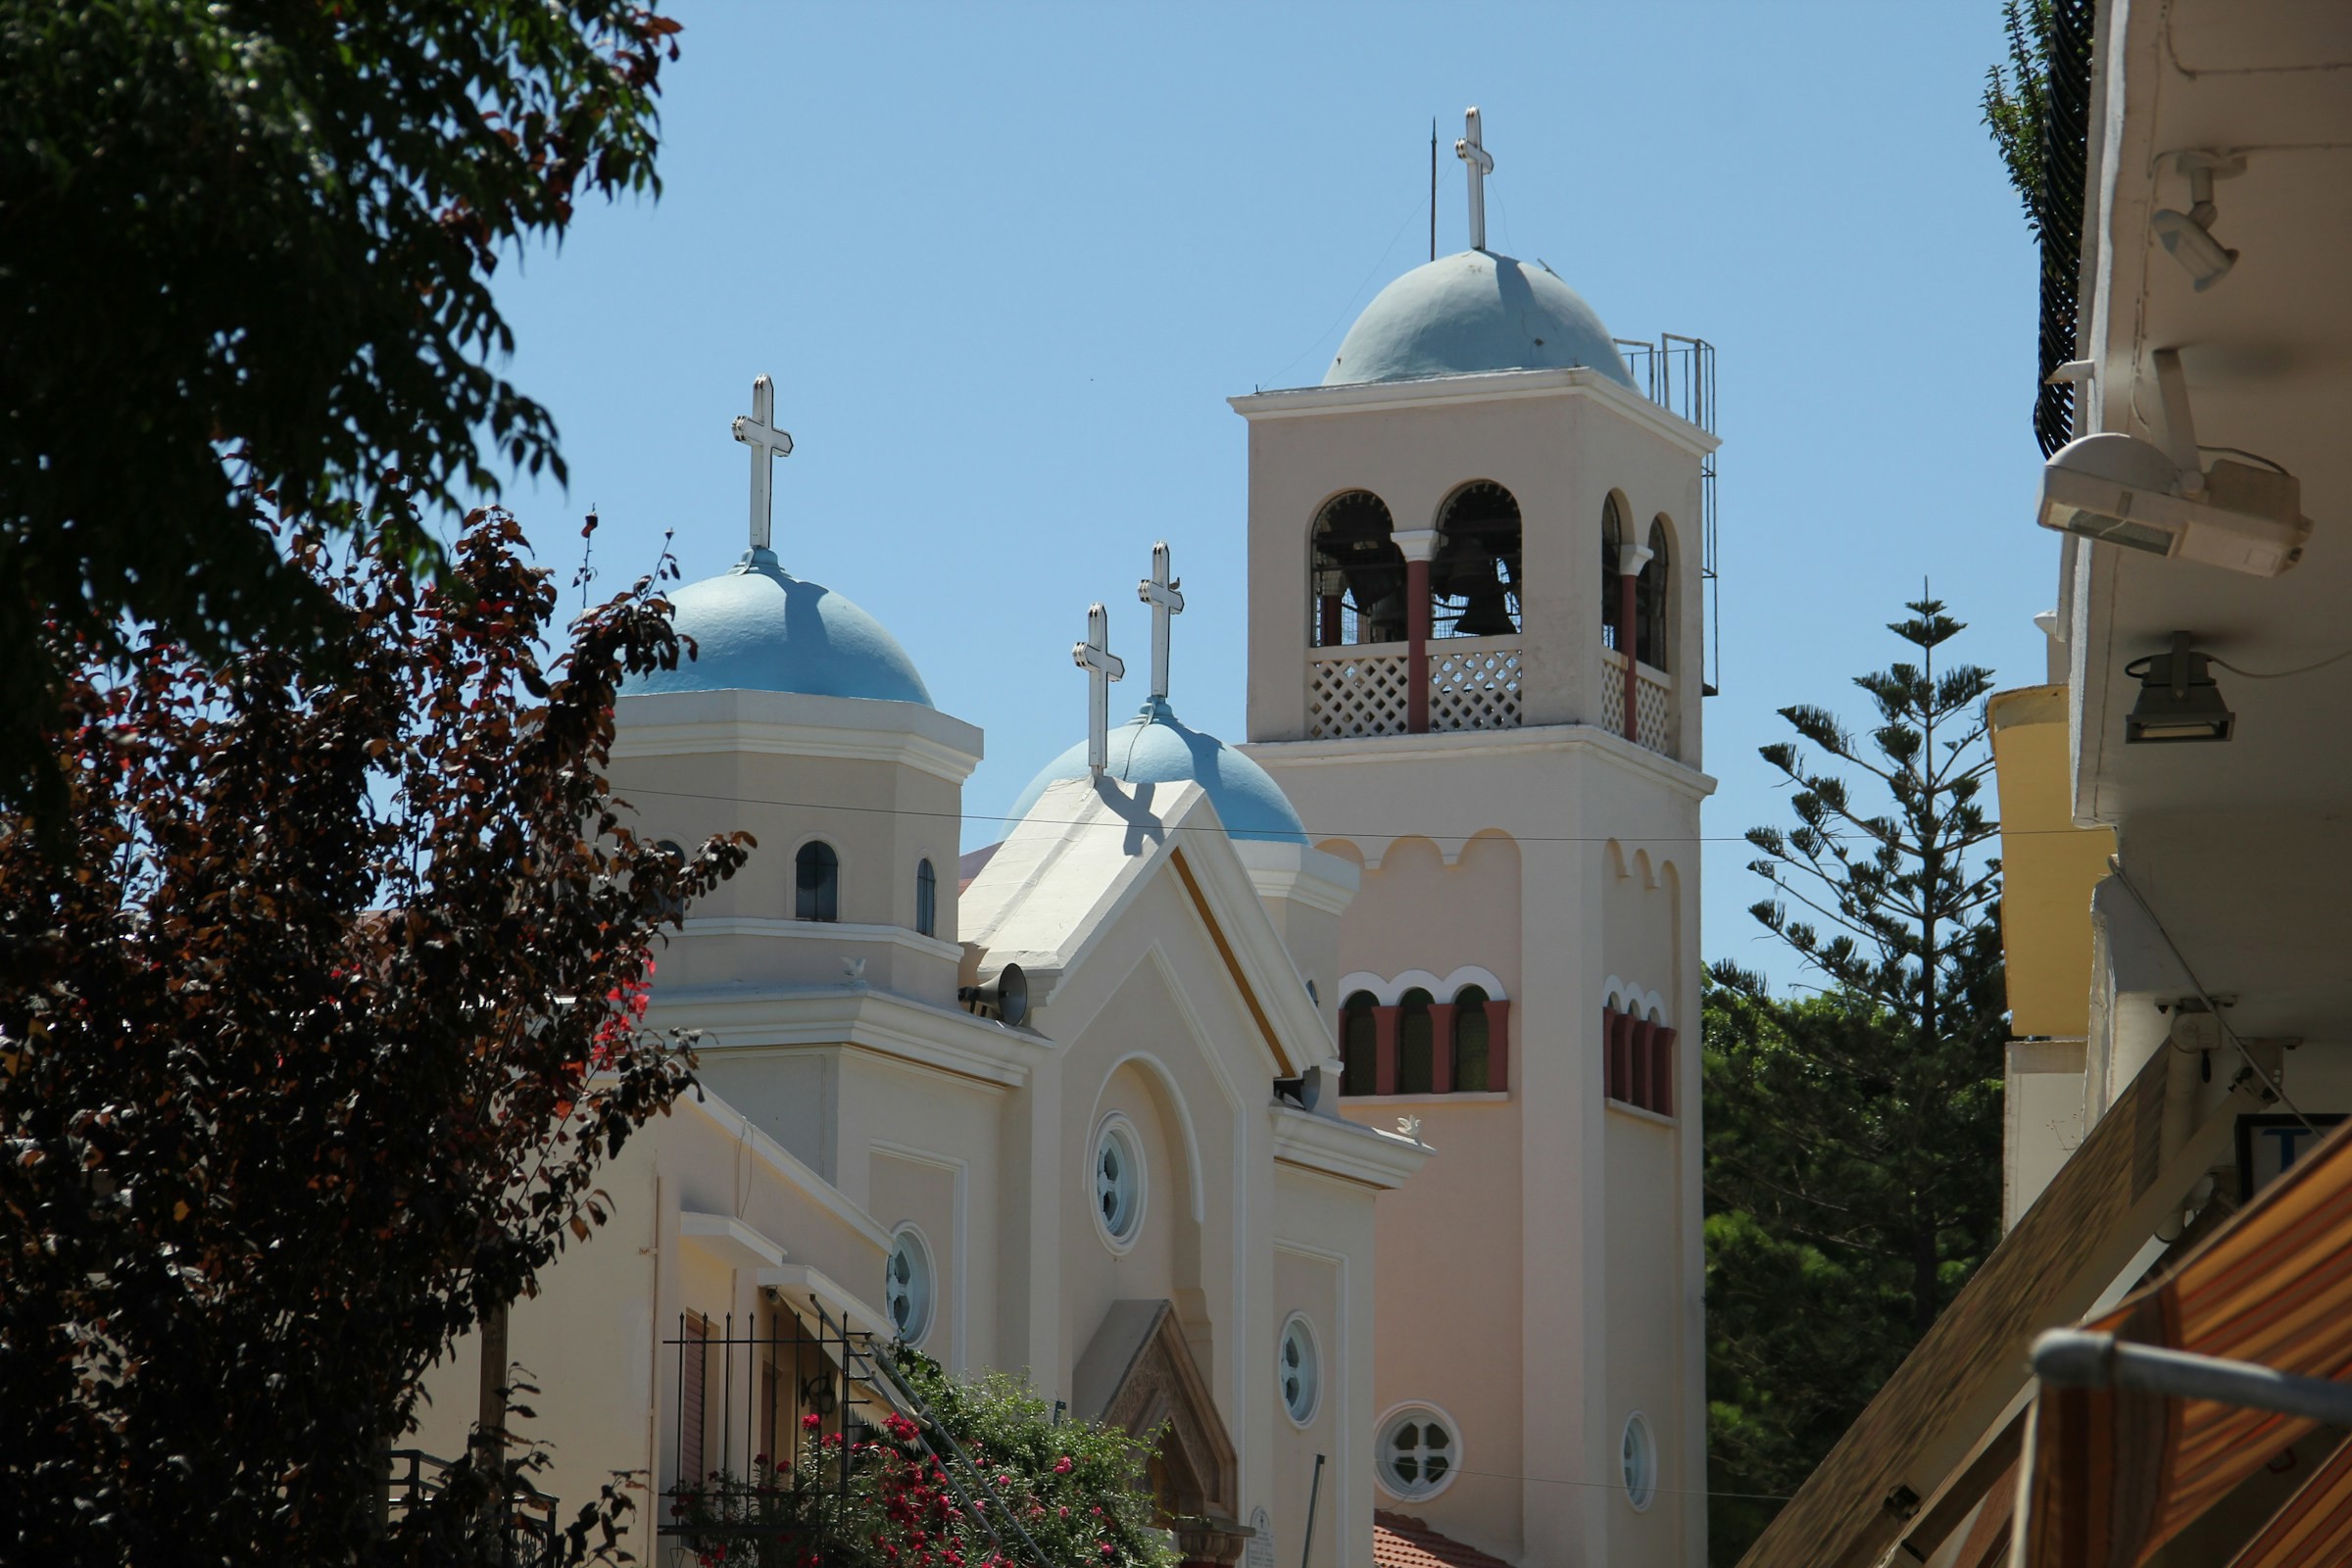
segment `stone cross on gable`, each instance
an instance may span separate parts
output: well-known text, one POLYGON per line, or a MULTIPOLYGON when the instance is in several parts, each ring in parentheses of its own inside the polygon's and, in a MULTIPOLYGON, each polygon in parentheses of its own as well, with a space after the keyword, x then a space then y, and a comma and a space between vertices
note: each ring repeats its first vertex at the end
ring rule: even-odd
POLYGON ((1483 147, 1480 110, 1474 106, 1465 111, 1466 134, 1455 142, 1455 153, 1467 166, 1470 249, 1484 251, 1487 247, 1483 185, 1485 176, 1494 172, 1494 161, 1483 147))
POLYGON ((1089 698, 1088 760, 1091 772, 1099 778, 1107 767, 1108 684, 1124 677, 1124 662, 1109 652, 1107 611, 1102 603, 1091 604, 1088 610, 1088 638, 1072 646, 1074 664, 1088 672, 1089 698))
POLYGON ((732 419, 733 438, 751 447, 751 484, 749 520, 750 544, 755 550, 771 548, 773 458, 789 456, 794 448, 791 436, 774 425, 774 388, 769 376, 761 373, 754 382, 752 415, 732 419))
POLYGON ((1180 579, 1170 576, 1170 549, 1164 540, 1153 546, 1152 576, 1139 581, 1139 599, 1152 607, 1152 623, 1151 698, 1164 701, 1169 691, 1171 617, 1185 609, 1180 579))

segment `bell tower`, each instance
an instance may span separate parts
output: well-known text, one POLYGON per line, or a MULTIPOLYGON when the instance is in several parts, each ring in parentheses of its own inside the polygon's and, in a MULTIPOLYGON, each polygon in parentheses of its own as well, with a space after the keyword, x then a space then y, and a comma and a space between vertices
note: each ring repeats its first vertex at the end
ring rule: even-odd
MULTIPOLYGON (((1526 1566, 1704 1563, 1704 1396, 1697 1039, 1699 822, 1705 548, 1714 436, 1706 426, 1712 349, 1686 338, 1624 355, 1590 306, 1546 268, 1476 247, 1414 270, 1386 287, 1348 333, 1321 385, 1233 398, 1249 428, 1249 748, 1295 803, 1314 845, 1362 866, 1361 892, 1341 920, 1338 982, 1324 996, 1348 1118, 1384 1127, 1416 1126, 1438 1157, 1377 1211, 1376 1505, 1526 1566)), ((1473 191, 1494 163, 1472 111, 1460 154, 1473 191)))

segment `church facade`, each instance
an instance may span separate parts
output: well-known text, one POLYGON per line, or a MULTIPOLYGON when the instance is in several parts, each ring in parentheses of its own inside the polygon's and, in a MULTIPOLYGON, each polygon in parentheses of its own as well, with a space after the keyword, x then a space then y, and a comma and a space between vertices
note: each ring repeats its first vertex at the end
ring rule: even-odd
MULTIPOLYGON (((1185 600, 1164 543, 1136 590, 1152 618, 1149 687, 1132 718, 1113 724, 1112 683, 1127 675, 1098 605, 1073 655, 1089 685, 1089 734, 1035 776, 1000 844, 961 857, 962 785, 982 756, 981 730, 937 709, 905 650, 846 596, 789 573, 766 535, 771 455, 789 451, 764 377, 735 434, 753 450, 752 547, 732 570, 671 596, 700 657, 623 696, 612 776, 643 836, 680 846, 739 828, 759 841, 752 864, 693 909, 661 958, 648 1024, 698 1029, 704 1092, 641 1133, 607 1173, 615 1217, 513 1310, 507 1354, 531 1370, 560 1495, 591 1494, 612 1470, 643 1471, 657 1492, 730 1470, 856 1396, 859 1362, 808 1343, 896 1336, 958 1373, 1011 1372, 1074 1414, 1162 1433, 1150 1481, 1187 1562, 1361 1568, 1418 1550, 1455 1564, 1696 1564, 1704 1560, 1696 1039, 1700 611, 1696 551, 1708 435, 1642 392, 1591 308, 1550 273, 1488 252, 1474 248, 1405 274, 1366 310, 1320 387, 1237 397, 1250 449, 1249 738, 1238 748, 1186 725, 1170 701, 1170 640, 1185 600)), ((479 1367, 464 1355, 440 1370, 419 1446, 461 1451, 479 1367)))

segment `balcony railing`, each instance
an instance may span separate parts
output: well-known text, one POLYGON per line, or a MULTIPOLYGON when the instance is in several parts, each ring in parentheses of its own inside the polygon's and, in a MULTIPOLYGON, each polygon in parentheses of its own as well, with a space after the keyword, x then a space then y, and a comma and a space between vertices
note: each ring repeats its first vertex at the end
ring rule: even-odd
MULTIPOLYGON (((1312 649, 1308 655, 1308 736, 1317 740, 1408 733, 1410 706, 1410 647, 1402 642, 1312 649)), ((1508 728, 1522 724, 1522 643, 1516 637, 1436 638, 1428 644, 1429 691, 1428 728, 1433 731, 1508 728)))
MULTIPOLYGON (((1629 737, 1644 747, 1670 757, 1675 756, 1673 676, 1643 663, 1636 662, 1636 722, 1629 737)), ((1625 710, 1625 681, 1626 656, 1614 649, 1601 650, 1601 725, 1618 734, 1628 734, 1625 710)))

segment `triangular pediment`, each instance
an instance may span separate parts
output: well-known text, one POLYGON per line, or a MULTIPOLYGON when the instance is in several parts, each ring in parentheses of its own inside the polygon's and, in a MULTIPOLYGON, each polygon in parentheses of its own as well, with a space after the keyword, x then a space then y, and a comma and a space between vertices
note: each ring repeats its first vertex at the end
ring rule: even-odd
POLYGON ((1165 1299, 1131 1299, 1114 1302, 1077 1364, 1072 1393, 1078 1413, 1140 1437, 1165 1424, 1166 1432, 1153 1458, 1153 1482, 1171 1515, 1232 1521, 1238 1504, 1237 1456, 1207 1385, 1183 1334, 1173 1303, 1165 1299))

